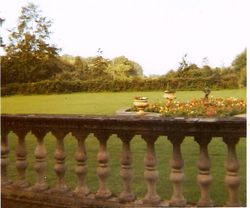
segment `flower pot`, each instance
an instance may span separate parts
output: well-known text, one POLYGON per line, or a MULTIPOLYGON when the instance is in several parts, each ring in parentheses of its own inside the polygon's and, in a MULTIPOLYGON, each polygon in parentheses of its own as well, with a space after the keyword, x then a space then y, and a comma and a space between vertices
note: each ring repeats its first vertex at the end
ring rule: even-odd
POLYGON ((133 103, 135 107, 139 110, 137 113, 137 115, 145 115, 146 113, 145 114, 144 110, 148 105, 148 98, 144 97, 136 97, 133 103))
POLYGON ((174 92, 172 91, 167 91, 169 90, 165 91, 164 90, 164 94, 163 97, 167 99, 167 102, 172 102, 176 97, 174 92))

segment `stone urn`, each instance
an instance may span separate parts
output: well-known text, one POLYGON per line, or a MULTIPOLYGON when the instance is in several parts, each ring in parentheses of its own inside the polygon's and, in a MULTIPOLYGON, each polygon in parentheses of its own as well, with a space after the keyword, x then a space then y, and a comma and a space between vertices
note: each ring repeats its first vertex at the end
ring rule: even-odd
POLYGON ((171 102, 176 98, 175 93, 174 91, 170 90, 166 90, 165 92, 164 90, 164 93, 163 97, 167 99, 167 103, 170 102, 171 102))
POLYGON ((135 97, 134 100, 133 105, 134 103, 134 105, 139 111, 138 110, 137 115, 145 115, 146 113, 145 114, 144 109, 149 105, 148 102, 148 98, 146 97, 135 97))

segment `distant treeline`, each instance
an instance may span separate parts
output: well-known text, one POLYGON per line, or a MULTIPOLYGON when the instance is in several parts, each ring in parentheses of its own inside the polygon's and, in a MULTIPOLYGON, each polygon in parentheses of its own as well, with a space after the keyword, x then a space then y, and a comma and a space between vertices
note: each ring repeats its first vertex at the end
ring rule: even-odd
POLYGON ((224 68, 212 68, 207 65, 200 68, 194 64, 187 64, 185 67, 169 71, 166 75, 150 77, 143 76, 141 67, 137 64, 135 66, 126 64, 126 62, 130 63, 130 61, 124 57, 119 57, 111 61, 103 58, 101 56, 89 59, 88 62, 79 57, 73 57, 65 56, 56 60, 54 66, 46 68, 46 64, 37 67, 43 67, 50 71, 54 71, 54 73, 45 73, 45 76, 38 72, 28 73, 24 76, 24 69, 18 73, 18 70, 9 74, 11 66, 7 72, 4 58, 2 66, 2 86, 1 90, 2 96, 17 94, 44 94, 59 93, 82 92, 90 92, 111 91, 115 92, 122 91, 133 91, 164 90, 168 89, 181 90, 201 90, 207 87, 214 89, 236 88, 246 86, 246 64, 239 65, 239 61, 247 55, 245 51, 237 57, 230 67, 224 68), (125 66, 128 69, 124 70, 125 66))
POLYGON ((78 56, 63 55, 59 56, 59 49, 53 45, 48 44, 50 21, 40 15, 36 5, 29 3, 28 6, 23 8, 18 25, 10 34, 9 39, 9 44, 4 47, 6 55, 1 58, 1 96, 17 94, 47 94, 51 93, 90 92, 110 91, 155 90, 165 90, 169 88, 176 90, 202 90, 206 87, 217 89, 246 87, 246 50, 237 56, 229 67, 220 67, 212 68, 206 61, 201 68, 195 64, 188 61, 186 55, 182 58, 177 69, 171 70, 163 76, 144 76, 142 67, 134 61, 130 60, 124 56, 117 57, 111 60, 103 57, 100 49, 96 56, 86 58, 78 56))
POLYGON ((168 88, 176 90, 202 90, 206 87, 213 89, 237 88, 246 86, 246 51, 237 56, 230 67, 218 68, 212 68, 207 65, 200 67, 194 64, 188 64, 184 58, 178 69, 169 71, 166 75, 150 77, 143 76, 143 71, 139 64, 131 61, 124 57, 118 57, 112 60, 105 59, 100 56, 86 59, 79 57, 65 56, 56 58, 53 64, 44 64, 33 66, 33 73, 26 69, 16 67, 12 73, 13 65, 7 65, 3 56, 2 63, 2 86, 1 90, 2 96, 17 94, 44 94, 59 93, 82 92, 90 92, 111 91, 115 92, 122 91, 132 91, 165 90, 168 88), (38 73, 41 68, 44 73, 38 73))

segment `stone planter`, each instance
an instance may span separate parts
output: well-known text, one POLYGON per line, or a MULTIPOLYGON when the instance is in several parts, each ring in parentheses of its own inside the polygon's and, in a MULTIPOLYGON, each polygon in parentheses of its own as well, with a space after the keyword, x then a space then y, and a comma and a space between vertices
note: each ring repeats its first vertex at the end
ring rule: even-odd
POLYGON ((172 91, 170 91, 166 90, 165 92, 164 90, 164 95, 162 96, 168 100, 166 101, 170 101, 170 102, 174 100, 176 97, 174 92, 172 91))
MULTIPOLYGON (((138 112, 133 111, 132 112, 130 107, 126 107, 128 108, 123 108, 116 111, 116 115, 121 116, 138 116, 138 112)), ((191 117, 187 118, 182 116, 177 116, 173 117, 168 117, 170 118, 174 118, 176 120, 184 120, 182 119, 197 120, 201 119, 204 120, 213 120, 218 118, 216 117, 191 117)), ((159 113, 148 112, 144 112, 144 116, 149 117, 163 117, 163 115, 159 113)), ((240 118, 245 118, 248 116, 245 114, 241 114, 237 115, 231 117, 234 118, 232 117, 240 118)))
MULTIPOLYGON (((131 108, 129 107, 126 108, 123 108, 116 111, 116 115, 121 116, 142 116, 139 114, 137 113, 139 112, 131 111, 131 108)), ((158 113, 146 112, 145 111, 143 115, 147 117, 161 117, 162 115, 158 113)))
POLYGON ((135 98, 133 103, 135 107, 139 110, 137 113, 139 115, 145 115, 146 113, 145 114, 144 109, 149 105, 148 101, 148 98, 144 97, 137 97, 135 98))

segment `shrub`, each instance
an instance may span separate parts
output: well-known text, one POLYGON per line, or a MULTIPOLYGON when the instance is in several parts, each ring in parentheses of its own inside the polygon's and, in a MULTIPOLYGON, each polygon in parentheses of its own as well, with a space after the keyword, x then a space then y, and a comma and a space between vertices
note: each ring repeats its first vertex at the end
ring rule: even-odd
POLYGON ((104 79, 100 79, 81 81, 79 80, 75 81, 63 80, 45 80, 38 82, 23 83, 21 84, 17 83, 13 83, 5 85, 1 89, 2 96, 8 95, 19 94, 43 94, 58 93, 83 92, 90 92, 111 91, 115 92, 122 91, 142 91, 161 90, 163 91, 167 88, 171 88, 177 90, 201 90, 207 87, 214 89, 234 88, 238 88, 238 80, 237 76, 231 75, 219 77, 195 78, 173 78, 169 79, 162 77, 156 79, 148 78, 140 79, 142 78, 119 80, 104 79))

